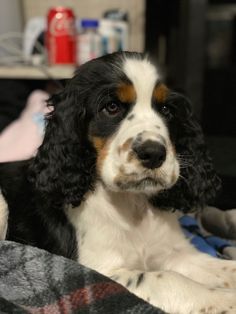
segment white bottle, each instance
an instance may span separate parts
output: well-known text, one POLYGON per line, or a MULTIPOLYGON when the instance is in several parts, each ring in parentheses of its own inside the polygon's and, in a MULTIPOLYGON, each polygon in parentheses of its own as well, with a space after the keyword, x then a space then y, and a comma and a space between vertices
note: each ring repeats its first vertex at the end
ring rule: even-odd
POLYGON ((112 53, 116 51, 125 51, 129 50, 128 40, 129 42, 128 33, 128 26, 127 22, 118 20, 114 20, 105 18, 100 20, 99 32, 101 36, 102 40, 102 46, 103 54, 112 53))
POLYGON ((84 63, 100 56, 101 56, 102 52, 101 45, 101 37, 98 32, 99 23, 98 20, 87 19, 83 19, 81 22, 81 26, 82 30, 80 34, 78 35, 77 46, 77 61, 78 65, 80 65, 84 63))

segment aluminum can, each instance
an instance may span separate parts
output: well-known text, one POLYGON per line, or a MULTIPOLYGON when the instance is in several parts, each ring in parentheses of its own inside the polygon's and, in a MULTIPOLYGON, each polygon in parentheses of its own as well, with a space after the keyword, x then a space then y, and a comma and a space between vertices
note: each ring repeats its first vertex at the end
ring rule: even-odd
POLYGON ((54 7, 49 10, 47 16, 47 21, 46 38, 45 38, 47 54, 48 62, 50 65, 63 64, 76 64, 76 37, 75 16, 72 9, 64 7, 54 7))

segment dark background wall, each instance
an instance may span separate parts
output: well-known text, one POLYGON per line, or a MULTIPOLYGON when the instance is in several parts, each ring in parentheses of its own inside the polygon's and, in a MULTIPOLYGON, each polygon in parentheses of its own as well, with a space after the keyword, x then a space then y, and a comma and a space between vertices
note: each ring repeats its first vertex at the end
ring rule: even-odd
POLYGON ((218 0, 146 0, 146 49, 152 57, 159 64, 165 80, 172 88, 180 90, 189 96, 192 101, 194 111, 203 128, 216 168, 223 181, 223 191, 217 205, 224 208, 236 207, 236 1, 218 0))

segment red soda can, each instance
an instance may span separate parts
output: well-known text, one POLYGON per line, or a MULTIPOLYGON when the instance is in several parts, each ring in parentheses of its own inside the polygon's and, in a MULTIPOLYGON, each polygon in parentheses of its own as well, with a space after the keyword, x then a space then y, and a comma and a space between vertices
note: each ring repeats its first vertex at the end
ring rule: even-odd
POLYGON ((76 36, 75 17, 72 9, 64 7, 56 7, 50 9, 47 16, 46 44, 47 54, 48 58, 48 62, 50 65, 61 64, 76 64, 76 36))

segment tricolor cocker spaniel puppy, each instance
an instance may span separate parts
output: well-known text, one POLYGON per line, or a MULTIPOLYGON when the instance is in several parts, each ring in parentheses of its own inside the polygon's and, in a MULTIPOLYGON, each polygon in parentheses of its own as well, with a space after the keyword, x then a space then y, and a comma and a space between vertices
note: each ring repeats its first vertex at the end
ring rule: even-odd
POLYGON ((236 262, 220 260, 199 252, 188 241, 181 230, 174 209, 186 211, 201 208, 215 196, 219 183, 213 169, 205 147, 200 127, 192 115, 189 101, 179 94, 170 90, 162 83, 158 72, 154 65, 141 54, 125 52, 108 55, 82 65, 63 91, 51 98, 49 104, 55 107, 48 119, 44 141, 34 159, 28 163, 12 166, 10 176, 2 175, 2 192, 9 208, 7 238, 40 247, 54 253, 76 259, 82 264, 110 277, 124 286, 138 296, 169 313, 191 314, 200 313, 236 313, 236 262), (20 171, 26 175, 23 179, 20 171))

